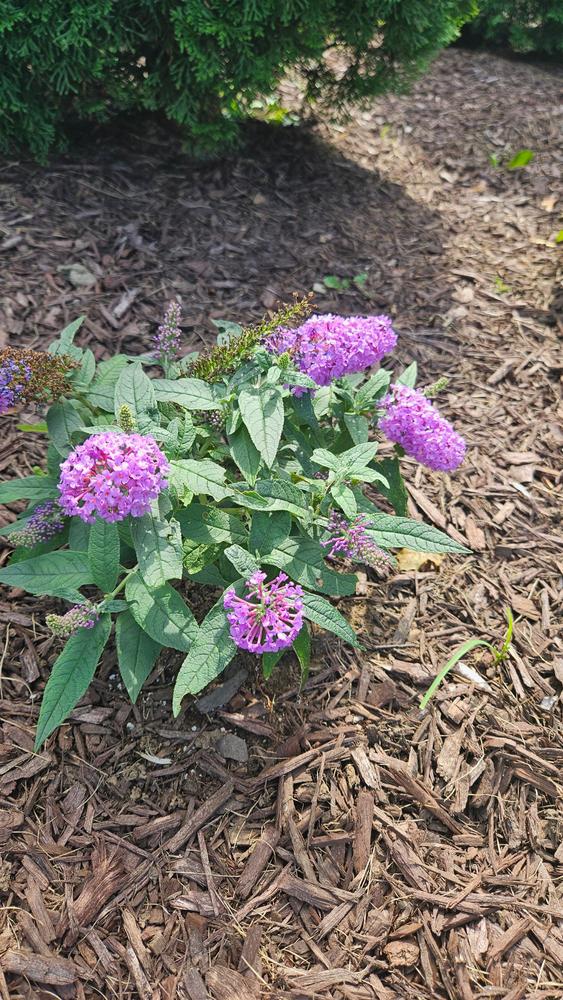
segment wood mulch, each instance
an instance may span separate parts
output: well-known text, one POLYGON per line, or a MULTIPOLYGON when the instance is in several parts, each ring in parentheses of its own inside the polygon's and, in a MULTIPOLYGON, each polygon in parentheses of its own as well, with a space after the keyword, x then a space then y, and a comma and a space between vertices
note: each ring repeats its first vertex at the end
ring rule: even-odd
MULTIPOLYGON (((48 167, 6 162, 1 169, 2 328, 14 344, 42 345, 69 319, 86 312, 84 342, 102 353, 144 345, 169 296, 183 296, 187 346, 202 344, 212 332, 211 318, 249 319, 334 274, 343 279, 367 272, 365 287, 317 295, 323 311, 389 311, 397 322, 403 360, 416 358, 427 383, 444 373, 452 378, 440 404, 469 440, 468 461, 452 478, 413 468, 409 481, 411 512, 448 531, 474 550, 468 557, 415 561, 403 552, 399 572, 386 582, 362 576, 359 595, 344 602, 366 645, 361 657, 319 635, 315 668, 301 697, 291 662, 266 685, 245 661, 204 701, 173 722, 169 704, 175 659, 160 665, 135 709, 127 702, 110 651, 88 696, 41 754, 32 754, 32 739, 40 693, 57 648, 42 623, 48 602, 13 592, 1 598, 0 691, 0 998, 129 998, 179 1000, 482 998, 545 1000, 563 996, 561 637, 560 457, 563 434, 557 415, 562 324, 555 235, 561 227, 560 75, 486 54, 452 50, 444 54, 410 96, 381 99, 347 125, 273 131, 254 125, 248 149, 220 164, 192 165, 156 125, 95 134, 79 154, 48 167), (418 698, 457 644, 473 635, 501 640, 507 604, 516 613, 515 643, 504 665, 476 652, 442 687, 424 715, 418 698), (491 166, 491 153, 506 159, 523 147, 535 151, 534 162, 519 172, 491 166)), ((14 430, 0 444, 2 478, 29 470, 43 459, 38 437, 14 430)))

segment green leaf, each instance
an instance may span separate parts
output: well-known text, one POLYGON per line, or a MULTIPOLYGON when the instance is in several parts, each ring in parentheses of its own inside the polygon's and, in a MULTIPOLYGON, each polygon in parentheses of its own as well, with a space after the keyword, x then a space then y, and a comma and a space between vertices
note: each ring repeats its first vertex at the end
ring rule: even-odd
POLYGON ((131 534, 139 566, 139 571, 148 587, 158 587, 170 579, 182 579, 182 544, 180 526, 177 520, 166 521, 150 513, 140 517, 131 519, 131 534))
POLYGON ((152 382, 156 398, 160 402, 170 402, 189 410, 212 410, 217 408, 218 404, 212 386, 200 379, 194 378, 180 378, 178 379, 159 379, 152 382))
POLYGON ((346 477, 363 473, 363 471, 373 459, 378 449, 378 442, 366 442, 355 446, 345 451, 338 456, 339 462, 338 474, 346 477))
POLYGON ((356 635, 346 619, 328 601, 316 594, 303 593, 303 613, 306 618, 324 629, 333 633, 356 648, 360 648, 356 635))
POLYGON ((311 659, 311 641, 308 627, 305 623, 293 642, 292 647, 299 661, 301 670, 301 679, 300 686, 302 689, 308 678, 311 659))
POLYGON ((109 637, 111 626, 111 615, 102 615, 92 629, 81 628, 70 637, 62 652, 55 662, 43 694, 35 741, 35 749, 38 750, 48 737, 67 717, 85 693, 93 677, 100 657, 109 637))
POLYGON ((407 508, 408 496, 401 472, 399 460, 397 457, 389 457, 377 462, 377 468, 383 473, 388 485, 380 483, 379 490, 391 503, 396 515, 402 516, 406 516, 407 512, 407 508))
POLYGON ((216 500, 221 500, 230 495, 231 491, 224 486, 225 475, 225 468, 208 459, 197 460, 193 459, 171 460, 169 479, 170 485, 180 493, 186 486, 195 494, 208 494, 216 500))
POLYGON ((160 653, 162 646, 151 638, 137 623, 129 611, 118 615, 116 622, 116 643, 119 669, 121 677, 132 702, 135 703, 142 687, 152 670, 160 653))
POLYGON ((17 429, 23 432, 30 433, 47 433, 48 430, 46 421, 41 421, 39 422, 30 424, 28 423, 23 423, 17 424, 17 429))
POLYGON ((339 471, 340 467, 339 456, 336 455, 325 449, 319 448, 314 450, 311 456, 311 461, 320 466, 336 473, 339 471))
POLYGON ((55 479, 48 476, 33 475, 24 478, 5 481, 0 484, 0 503, 7 504, 20 499, 28 499, 33 502, 48 499, 58 498, 60 494, 55 479))
POLYGON ((72 449, 71 434, 83 427, 84 420, 69 400, 64 400, 49 407, 46 418, 49 433, 54 445, 61 456, 66 457, 72 449))
POLYGON ((258 480, 255 485, 255 491, 261 496, 268 499, 284 501, 290 504, 294 507, 300 508, 304 510, 308 510, 308 498, 303 492, 290 482, 283 480, 258 480))
POLYGON ((260 568, 253 556, 239 545, 232 545, 224 550, 224 555, 233 566, 239 575, 245 580, 260 568))
POLYGON ((355 496, 352 490, 342 483, 334 485, 331 489, 331 494, 335 502, 341 509, 350 521, 357 515, 357 505, 355 496))
POLYGON ((221 551, 221 546, 214 544, 198 543, 189 538, 184 540, 183 545, 183 565, 187 572, 192 576, 200 573, 217 559, 221 551))
POLYGON ((555 243, 558 244, 563 243, 563 229, 562 229, 556 234, 555 239, 555 243))
POLYGON ((122 355, 116 355, 106 361, 101 362, 98 366, 96 375, 87 392, 87 399, 95 407, 114 414, 114 406, 115 388, 120 374, 128 364, 127 358, 122 355))
POLYGON ((179 671, 173 693, 173 713, 175 717, 179 714, 183 698, 188 694, 196 694, 219 675, 233 658, 237 648, 230 636, 229 626, 224 605, 224 595, 222 595, 201 624, 198 635, 194 642, 179 671))
POLYGON ((111 600, 105 600, 98 606, 101 610, 113 613, 128 611, 128 604, 126 600, 116 599, 111 600))
POLYGON ((362 386, 356 392, 353 399, 355 410, 359 412, 370 408, 375 400, 386 391, 389 385, 391 377, 390 373, 384 369, 380 369, 362 386))
POLYGON ((286 511, 278 511, 270 513, 258 511, 252 515, 250 538, 250 550, 261 554, 269 552, 284 541, 290 534, 292 523, 291 515, 286 511))
POLYGON ((356 576, 352 574, 342 574, 333 572, 323 562, 323 550, 317 542, 302 536, 289 538, 278 546, 272 552, 262 556, 262 562, 276 567, 284 571, 295 581, 311 589, 321 591, 335 596, 346 595, 355 593, 356 581, 356 576))
POLYGON ((66 326, 60 334, 58 339, 51 343, 48 348, 48 353, 55 355, 67 355, 77 360, 82 357, 82 350, 73 345, 73 341, 75 336, 85 319, 85 316, 81 316, 66 326))
POLYGON ((88 543, 88 557, 92 573, 93 582, 104 593, 110 593, 116 586, 119 572, 120 550, 120 540, 117 525, 97 518, 95 523, 90 527, 88 543))
POLYGON ((187 652, 198 633, 197 621, 176 590, 168 584, 155 588, 149 588, 137 572, 127 582, 125 591, 132 615, 140 626, 157 642, 164 646, 187 652))
POLYGON ((267 466, 271 467, 275 460, 283 428, 284 418, 283 398, 279 390, 271 387, 260 389, 246 389, 241 392, 238 401, 243 421, 255 445, 267 466))
POLYGON ((466 553, 471 551, 455 541, 446 534, 433 526, 417 520, 382 513, 361 495, 356 494, 359 510, 369 514, 371 523, 368 533, 381 548, 388 549, 406 547, 414 551, 437 553, 441 552, 466 553))
POLYGON ((355 445, 367 442, 368 438, 369 424, 366 418, 358 414, 350 413, 344 413, 343 417, 345 425, 355 445))
POLYGON ((74 602, 84 600, 77 588, 94 583, 87 553, 63 550, 37 556, 0 569, 0 582, 13 587, 20 587, 30 593, 37 595, 45 595, 59 597, 74 602))
POLYGON ((415 387, 417 376, 417 362, 412 362, 402 373, 396 380, 397 383, 405 385, 411 388, 415 387))
POLYGON ((262 653, 262 669, 264 678, 268 680, 277 664, 287 651, 287 649, 283 649, 275 652, 262 653))
POLYGON ((68 543, 71 550, 87 552, 89 544, 90 525, 85 523, 79 517, 73 517, 70 519, 68 543))
POLYGON ((248 533, 240 518, 232 515, 212 505, 202 505, 193 502, 186 510, 178 511, 176 515, 181 527, 182 533, 185 537, 199 543, 232 543, 237 542, 244 545, 248 539, 248 533))
POLYGON ((522 149, 517 152, 506 165, 508 170, 512 170, 522 168, 528 165, 533 160, 535 155, 533 151, 529 149, 522 149))
POLYGON ((189 575, 193 580, 204 585, 214 587, 218 589, 224 589, 229 585, 229 581, 223 576, 217 566, 211 564, 206 566, 200 571, 189 575))
POLYGON ((156 409, 156 399, 152 381, 145 373, 140 362, 136 362, 122 369, 115 388, 114 405, 114 412, 117 419, 121 406, 127 405, 134 417, 138 431, 142 434, 149 431, 155 422, 158 422, 158 413, 156 409))
POLYGON ((89 386, 93 379, 96 372, 96 361, 92 350, 86 349, 83 353, 80 369, 73 371, 70 375, 71 382, 77 391, 84 391, 89 386))
POLYGON ((423 710, 430 700, 447 675, 453 668, 467 653, 480 646, 486 647, 494 653, 495 649, 489 642, 476 638, 472 638, 463 643, 454 653, 440 671, 422 698, 420 704, 420 709, 423 710))
POLYGON ((229 444, 232 457, 241 472, 250 485, 254 485, 261 462, 260 454, 258 450, 255 446, 246 427, 241 426, 237 431, 229 436, 229 444))

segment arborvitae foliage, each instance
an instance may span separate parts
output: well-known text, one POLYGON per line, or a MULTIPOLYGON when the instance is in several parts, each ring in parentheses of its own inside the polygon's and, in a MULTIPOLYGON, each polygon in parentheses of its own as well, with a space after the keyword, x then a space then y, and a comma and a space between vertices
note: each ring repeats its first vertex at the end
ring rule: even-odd
POLYGON ((468 28, 468 37, 479 38, 486 43, 510 48, 517 53, 536 53, 552 57, 563 56, 563 0, 481 0, 479 17, 468 28))
POLYGON ((234 140, 238 124, 257 95, 270 93, 286 69, 296 65, 305 72, 308 99, 323 100, 331 109, 391 89, 401 91, 424 69, 432 55, 456 37, 462 24, 476 12, 474 0, 262 0, 3 0, 0 5, 0 146, 7 150, 27 147, 39 158, 68 141, 67 126, 75 119, 104 121, 121 112, 135 109, 161 112, 181 126, 192 150, 215 150, 234 140), (342 59, 333 59, 341 53, 348 68, 342 74, 342 59))

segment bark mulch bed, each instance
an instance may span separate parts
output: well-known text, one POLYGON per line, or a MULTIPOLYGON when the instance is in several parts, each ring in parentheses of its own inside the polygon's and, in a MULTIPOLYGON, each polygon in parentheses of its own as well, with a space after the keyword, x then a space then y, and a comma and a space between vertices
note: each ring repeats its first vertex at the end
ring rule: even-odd
MULTIPOLYGON (((187 1000, 469 998, 545 1000, 563 996, 563 863, 561 694, 563 681, 558 490, 562 433, 556 412, 561 366, 561 286, 555 281, 561 168, 557 106, 560 77, 550 71, 484 54, 450 50, 408 97, 382 99, 343 128, 318 124, 303 130, 253 128, 248 149, 220 164, 192 165, 156 125, 96 134, 79 154, 48 167, 7 162, 2 168, 3 329, 14 344, 42 345, 69 319, 86 312, 84 339, 98 353, 144 345, 169 296, 182 295, 188 346, 207 340, 212 318, 249 319, 332 275, 345 279, 367 272, 365 286, 317 295, 323 311, 389 311, 397 322, 403 359, 418 359, 424 380, 452 376, 441 403, 469 440, 464 468, 452 478, 413 469, 409 481, 411 511, 471 545, 470 557, 414 560, 403 552, 399 573, 384 583, 362 576, 359 595, 345 602, 367 648, 361 656, 319 637, 315 669, 301 697, 291 662, 266 686, 245 662, 203 702, 173 722, 169 709, 173 662, 160 666, 135 709, 126 701, 108 653, 90 695, 40 754, 31 753, 39 695, 57 648, 42 624, 47 603, 12 591, 1 598, 0 713, 0 998, 154 998, 187 1000), (456 645, 470 636, 502 637, 506 604, 516 613, 516 631, 510 658, 498 668, 478 652, 466 661, 474 674, 452 674, 423 716, 418 698, 456 645), (535 150, 534 163, 519 172, 491 166, 491 153, 506 159, 523 147, 535 150)), ((16 418, 0 447, 2 477, 24 473, 43 460, 38 438, 15 431, 16 418)))

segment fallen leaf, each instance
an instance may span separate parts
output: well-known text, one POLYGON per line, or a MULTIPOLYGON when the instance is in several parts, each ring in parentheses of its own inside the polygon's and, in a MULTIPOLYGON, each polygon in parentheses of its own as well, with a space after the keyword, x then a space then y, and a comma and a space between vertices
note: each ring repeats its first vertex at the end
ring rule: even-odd
POLYGON ((548 212, 552 212, 557 202, 557 197, 554 193, 546 196, 541 200, 540 205, 542 209, 548 212))
POLYGON ((70 265, 60 265, 57 270, 65 273, 70 283, 77 287, 91 287, 97 283, 97 277, 83 265, 79 263, 75 263, 70 265))
POLYGON ((402 548, 396 555, 396 559, 400 570, 405 571, 431 570, 433 568, 438 568, 443 560, 444 554, 426 553, 414 551, 407 548, 402 548))

